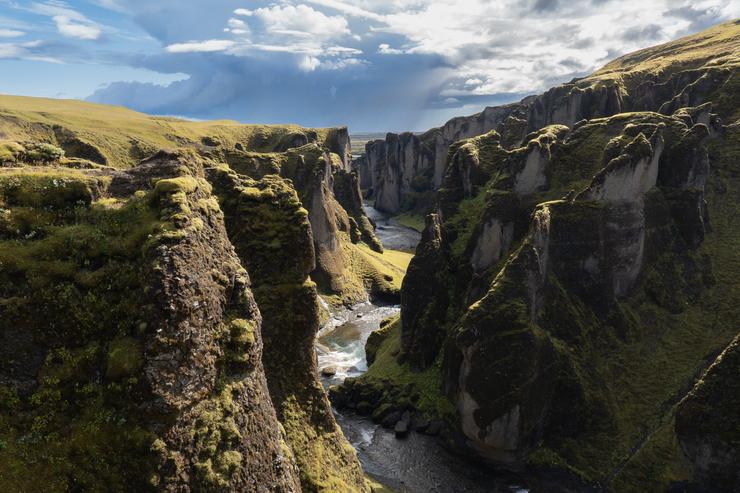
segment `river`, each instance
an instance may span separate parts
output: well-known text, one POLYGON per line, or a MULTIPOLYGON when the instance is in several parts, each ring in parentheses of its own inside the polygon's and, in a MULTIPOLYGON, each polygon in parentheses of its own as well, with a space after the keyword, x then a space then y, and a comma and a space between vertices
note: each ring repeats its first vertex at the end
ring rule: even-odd
MULTIPOLYGON (((419 493, 490 493, 494 492, 517 493, 526 493, 526 489, 519 486, 515 480, 501 473, 476 465, 465 459, 447 452, 436 438, 414 433, 402 440, 396 439, 394 433, 375 424, 367 418, 351 413, 344 413, 334 410, 337 420, 351 444, 355 447, 363 467, 368 474, 381 483, 398 492, 419 493)), ((331 319, 320 332, 317 341, 317 351, 319 368, 333 367, 337 373, 332 376, 321 376, 325 387, 342 382, 345 378, 360 375, 367 370, 364 347, 370 333, 378 328, 383 319, 400 312, 399 305, 382 305, 369 301, 349 308, 335 311, 331 319)), ((396 222, 366 204, 365 208, 368 215, 377 225, 376 234, 386 249, 413 250, 420 239, 419 233, 396 222)))

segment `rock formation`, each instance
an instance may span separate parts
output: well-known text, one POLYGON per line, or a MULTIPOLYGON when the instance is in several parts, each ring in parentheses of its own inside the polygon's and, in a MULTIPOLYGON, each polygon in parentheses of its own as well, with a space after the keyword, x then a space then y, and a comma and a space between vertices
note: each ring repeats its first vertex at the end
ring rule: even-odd
MULTIPOLYGON (((321 318, 317 289, 310 274, 342 302, 367 298, 366 287, 385 293, 386 286, 365 279, 383 276, 352 256, 361 256, 361 242, 379 250, 372 225, 362 211, 356 176, 349 171, 349 141, 346 129, 309 130, 290 127, 215 127, 197 143, 186 123, 173 122, 167 141, 177 143, 178 150, 154 152, 130 169, 114 145, 128 145, 131 153, 145 152, 162 140, 161 134, 123 135, 104 148, 105 129, 98 135, 71 118, 69 125, 47 126, 38 115, 30 123, 4 116, 0 108, 0 133, 14 139, 0 143, 1 255, 4 281, 0 334, 2 338, 0 455, 7 467, 0 476, 0 489, 7 491, 68 490, 153 491, 369 491, 356 454, 338 428, 317 374, 314 340, 321 318)), ((65 102, 52 119, 60 121, 75 113, 74 102, 65 102)), ((148 117, 124 113, 123 129, 131 118, 146 128, 148 117)), ((35 100, 23 97, 23 108, 34 108, 35 100)))
POLYGON ((312 143, 283 153, 259 153, 234 150, 225 152, 225 160, 237 172, 258 179, 270 174, 277 174, 291 181, 306 209, 311 226, 316 255, 316 264, 311 276, 323 292, 342 296, 348 301, 359 301, 366 296, 364 288, 356 289, 356 284, 348 276, 348 260, 343 248, 341 237, 345 236, 353 243, 363 241, 376 250, 383 249, 374 234, 374 228, 362 209, 362 200, 355 173, 345 170, 340 157, 312 143))
MULTIPOLYGON (((732 22, 684 40, 625 56, 593 75, 523 101, 499 122, 498 129, 451 144, 426 230, 403 285, 401 318, 373 340, 374 362, 367 375, 331 392, 339 405, 358 405, 361 398, 372 417, 400 404, 429 419, 444 419, 455 442, 488 461, 522 471, 535 485, 555 476, 566 491, 682 491, 733 491, 740 466, 732 431, 739 415, 734 402, 733 362, 740 295, 736 290, 740 243, 735 222, 739 185, 737 180, 740 104, 735 91, 740 65, 737 55, 740 22, 732 22), (379 360, 392 370, 375 368, 379 360), (724 354, 701 376, 722 350, 724 354)), ((392 189, 389 209, 405 210, 410 192, 398 183, 413 183, 417 171, 425 181, 432 173, 430 147, 391 136, 366 157, 368 162, 387 155, 372 187, 377 201, 392 189)))
POLYGON ((263 317, 264 362, 270 394, 298 464, 304 491, 361 491, 364 487, 364 476, 353 450, 346 442, 333 417, 331 409, 318 377, 314 340, 320 324, 318 298, 315 284, 308 278, 315 265, 314 244, 307 211, 303 208, 290 182, 270 174, 258 182, 242 177, 225 166, 208 169, 224 210, 227 229, 239 255, 252 275, 255 297, 263 317))
POLYGON ((146 186, 132 195, 127 185, 141 178, 137 174, 29 168, 5 170, 0 174, 3 213, 2 228, 2 380, 3 490, 10 491, 68 490, 247 491, 299 491, 298 472, 269 397, 263 368, 261 318, 250 288, 250 280, 229 242, 222 215, 197 160, 186 159, 146 164, 146 186))
MULTIPOLYGON (((361 187, 374 197, 376 209, 392 214, 408 211, 430 212, 434 202, 429 196, 442 185, 449 148, 454 142, 496 130, 502 138, 502 146, 508 149, 515 148, 527 142, 526 134, 552 124, 561 124, 572 128, 577 122, 633 111, 655 111, 669 116, 681 108, 699 106, 721 91, 729 95, 736 83, 733 60, 716 62, 716 53, 731 53, 737 42, 730 36, 723 38, 723 32, 734 27, 728 24, 663 46, 645 50, 639 55, 631 54, 615 60, 589 77, 574 80, 536 96, 529 96, 518 103, 488 108, 473 116, 453 118, 444 125, 419 135, 410 133, 388 134, 385 139, 368 142, 364 159, 358 162, 362 180, 361 187)), ((722 107, 732 106, 732 101, 721 102, 714 111, 725 117, 722 107)))

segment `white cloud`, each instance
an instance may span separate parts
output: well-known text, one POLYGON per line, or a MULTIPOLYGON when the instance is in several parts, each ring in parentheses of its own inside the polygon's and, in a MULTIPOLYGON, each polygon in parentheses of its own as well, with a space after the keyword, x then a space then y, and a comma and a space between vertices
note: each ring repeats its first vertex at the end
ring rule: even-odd
POLYGON ((52 18, 55 23, 60 34, 67 37, 85 40, 98 40, 102 34, 102 29, 96 24, 88 22, 80 22, 77 20, 65 15, 57 15, 52 18))
MULTIPOLYGON (((69 7, 62 1, 51 0, 45 3, 34 3, 27 9, 34 13, 50 17, 54 22, 60 35, 67 37, 85 40, 97 40, 102 36, 103 30, 100 25, 79 12, 69 7)), ((108 5, 113 5, 109 1, 108 5)))
POLYGON ((10 38, 19 37, 25 35, 25 32, 17 30, 7 29, 1 29, 0 27, 0 38, 10 38))
POLYGON ((317 58, 312 56, 305 56, 300 59, 298 66, 301 70, 307 72, 311 72, 317 69, 321 65, 321 61, 317 58))
POLYGON ((306 0, 310 3, 334 9, 348 15, 383 22, 383 16, 370 10, 344 2, 336 0, 306 0))
POLYGON ((234 18, 230 18, 227 23, 228 27, 224 28, 223 32, 229 32, 235 35, 239 36, 244 37, 248 36, 251 32, 249 27, 246 22, 239 19, 234 18))
POLYGON ((5 59, 18 59, 40 61, 52 63, 64 63, 60 60, 52 57, 42 55, 37 49, 42 47, 43 42, 38 40, 19 43, 0 43, 0 60, 5 59))
POLYGON ((241 29, 245 27, 246 27, 246 23, 243 21, 239 19, 234 18, 230 18, 227 23, 230 28, 235 29, 241 29))
POLYGON ((166 51, 170 53, 191 53, 214 52, 220 52, 228 50, 236 45, 235 41, 218 39, 211 39, 213 40, 198 41, 194 41, 169 45, 166 47, 166 51))
POLYGON ((376 46, 375 55, 428 56, 445 68, 443 77, 437 75, 432 85, 439 101, 505 93, 535 93, 560 82, 589 73, 620 54, 673 39, 705 24, 740 16, 740 3, 732 0, 620 0, 618 10, 615 1, 578 0, 543 3, 536 10, 534 0, 445 0, 276 0, 267 7, 238 8, 225 21, 224 32, 233 35, 232 39, 193 41, 167 46, 169 52, 218 51, 250 57, 256 53, 290 53, 298 70, 309 72, 367 65, 360 47, 376 46))
POLYGON ((279 33, 297 36, 305 36, 309 35, 314 39, 321 40, 339 38, 351 34, 346 19, 341 16, 328 16, 323 13, 303 4, 297 5, 275 5, 265 8, 261 8, 251 11, 251 15, 259 20, 268 32, 279 33))
POLYGON ((388 43, 379 43, 377 53, 384 55, 429 55, 442 57, 446 63, 455 68, 456 76, 442 93, 441 97, 460 97, 468 95, 487 95, 505 92, 536 92, 560 81, 595 70, 614 56, 669 40, 708 24, 740 17, 740 2, 729 0, 656 0, 652 2, 641 0, 621 0, 617 10, 613 1, 574 0, 569 2, 552 2, 536 10, 534 1, 506 0, 494 2, 485 0, 303 0, 311 4, 332 10, 363 21, 370 35, 401 37, 403 49, 394 48, 388 43))
POLYGON ((257 52, 278 52, 295 54, 296 65, 299 70, 306 72, 312 72, 319 69, 335 70, 365 63, 356 56, 363 54, 361 50, 338 44, 337 40, 360 42, 361 38, 353 34, 345 17, 338 15, 329 15, 304 4, 295 4, 285 1, 268 7, 252 9, 241 8, 233 11, 235 15, 243 18, 230 18, 224 31, 240 36, 228 50, 231 54, 244 55, 257 52))
POLYGON ((388 55, 399 55, 404 53, 404 51, 399 49, 391 48, 389 44, 385 43, 383 43, 378 46, 378 53, 388 55))

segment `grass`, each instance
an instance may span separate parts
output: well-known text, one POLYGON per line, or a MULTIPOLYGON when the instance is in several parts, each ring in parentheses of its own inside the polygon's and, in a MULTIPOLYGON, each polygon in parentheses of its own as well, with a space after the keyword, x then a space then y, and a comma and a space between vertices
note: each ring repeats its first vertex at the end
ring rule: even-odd
POLYGON ((418 392, 420 397, 416 405, 418 409, 431 415, 441 417, 448 416, 455 412, 452 404, 442 392, 441 357, 429 368, 422 372, 412 372, 407 364, 399 364, 396 357, 401 349, 401 342, 400 317, 396 317, 391 323, 386 336, 380 345, 376 354, 375 360, 366 373, 359 378, 360 381, 391 381, 395 387, 400 388, 410 385, 418 392))
POLYGON ((420 214, 416 214, 412 212, 407 212, 394 217, 394 219, 400 224, 404 226, 412 229, 418 232, 423 232, 425 225, 425 217, 420 214))
MULTIPOLYGON (((161 149, 200 146, 205 138, 231 149, 238 143, 255 152, 272 152, 279 139, 292 133, 303 133, 307 130, 295 125, 248 125, 229 120, 198 122, 166 117, 151 116, 121 107, 97 104, 80 101, 0 95, 0 139, 14 141, 55 141, 56 137, 52 127, 56 125, 72 131, 80 140, 95 146, 107 160, 109 165, 119 168, 128 168, 134 165, 141 159, 161 149)), ((331 129, 316 129, 319 140, 324 141, 331 137, 331 129)))
POLYGON ((395 288, 400 289, 403 278, 410 262, 413 257, 413 253, 399 250, 385 250, 384 253, 379 253, 372 250, 364 244, 360 244, 356 246, 369 263, 373 267, 383 274, 391 275, 393 279, 392 283, 395 288))
POLYGON ((717 65, 729 62, 736 66, 740 61, 736 55, 728 55, 740 49, 740 20, 734 20, 711 28, 696 34, 684 37, 672 42, 649 48, 625 55, 611 62, 587 78, 588 81, 603 82, 634 78, 637 75, 651 74, 658 75, 667 72, 717 65))

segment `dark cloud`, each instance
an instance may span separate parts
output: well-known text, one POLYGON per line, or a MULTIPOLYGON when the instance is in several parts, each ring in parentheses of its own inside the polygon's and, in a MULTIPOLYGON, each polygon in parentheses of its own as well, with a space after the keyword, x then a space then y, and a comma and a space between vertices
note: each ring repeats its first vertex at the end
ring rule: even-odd
POLYGON ((273 123, 298 123, 310 126, 322 126, 346 124, 358 130, 407 129, 413 114, 423 110, 432 95, 437 94, 453 70, 440 68, 435 57, 422 56, 386 57, 380 56, 375 59, 373 69, 318 70, 308 73, 302 72, 279 56, 249 57, 214 54, 193 54, 162 55, 131 60, 131 65, 166 73, 185 73, 189 78, 164 86, 131 82, 117 82, 97 91, 90 97, 90 101, 122 105, 153 114, 185 115, 197 118, 233 118, 241 121, 273 123), (383 122, 378 123, 377 108, 383 108, 383 122))
POLYGON ((591 37, 587 37, 583 38, 576 38, 569 46, 570 48, 579 49, 584 49, 592 47, 596 44, 596 40, 591 37))
POLYGON ((685 34, 701 31, 723 20, 722 13, 716 7, 700 8, 695 7, 689 4, 683 6, 671 9, 664 12, 664 16, 670 17, 674 17, 686 20, 690 22, 689 27, 685 30, 685 34))
POLYGON ((660 39, 663 35, 663 30, 661 26, 652 23, 646 25, 638 26, 634 26, 625 30, 621 34, 621 38, 626 41, 651 41, 660 39))
POLYGON ((580 61, 574 58, 570 57, 571 58, 566 58, 559 61, 558 63, 563 66, 573 70, 584 70, 588 68, 580 61))
POLYGON ((559 0, 536 0, 533 6, 533 10, 539 12, 543 12, 547 11, 548 12, 557 10, 559 7, 559 0))

